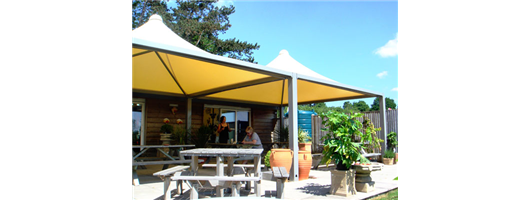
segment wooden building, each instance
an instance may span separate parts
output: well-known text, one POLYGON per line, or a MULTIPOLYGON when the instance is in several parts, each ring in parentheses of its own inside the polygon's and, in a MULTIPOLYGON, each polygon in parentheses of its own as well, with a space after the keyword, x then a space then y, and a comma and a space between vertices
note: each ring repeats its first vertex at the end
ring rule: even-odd
MULTIPOLYGON (((227 121, 232 129, 235 129, 233 138, 242 142, 246 126, 252 126, 261 139, 262 143, 267 144, 271 142, 271 133, 274 129, 277 118, 278 107, 262 105, 235 103, 223 101, 201 100, 199 99, 192 102, 191 129, 192 133, 196 132, 202 125, 209 125, 205 119, 212 117, 206 114, 211 112, 210 110, 218 109, 221 113, 228 116, 227 121), (231 115, 244 116, 236 121, 229 119, 231 115)), ((161 144, 160 137, 160 127, 164 124, 163 119, 166 118, 170 119, 170 125, 185 127, 187 123, 187 101, 185 98, 139 93, 133 93, 133 107, 141 106, 141 109, 137 109, 141 117, 136 120, 141 122, 141 127, 145 127, 141 136, 139 144, 150 145, 156 145, 161 144), (177 119, 183 120, 183 124, 176 124, 177 119), (177 107, 177 111, 173 115, 172 108, 177 107)), ((214 122, 218 124, 219 115, 216 115, 214 122)))

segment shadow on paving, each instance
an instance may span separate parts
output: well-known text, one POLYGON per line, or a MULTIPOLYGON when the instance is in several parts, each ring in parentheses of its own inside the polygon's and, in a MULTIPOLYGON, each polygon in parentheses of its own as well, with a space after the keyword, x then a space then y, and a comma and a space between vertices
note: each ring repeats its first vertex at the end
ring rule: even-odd
POLYGON ((300 190, 302 190, 304 193, 313 195, 322 196, 327 196, 328 192, 329 193, 331 186, 332 185, 322 185, 314 183, 310 183, 303 187, 297 188, 295 189, 300 190))

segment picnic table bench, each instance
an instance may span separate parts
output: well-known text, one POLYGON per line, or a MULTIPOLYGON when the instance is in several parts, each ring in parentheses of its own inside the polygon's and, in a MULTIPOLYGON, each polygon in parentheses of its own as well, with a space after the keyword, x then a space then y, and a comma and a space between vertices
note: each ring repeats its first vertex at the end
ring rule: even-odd
MULTIPOLYGON (((171 193, 169 189, 171 182, 171 177, 175 175, 177 172, 181 172, 189 168, 191 166, 184 166, 180 165, 174 167, 157 172, 153 174, 153 176, 157 176, 163 180, 164 182, 164 200, 168 200, 171 199, 171 193)), ((177 194, 182 194, 183 192, 182 183, 181 179, 180 181, 177 181, 177 186, 176 184, 177 190, 177 194), (179 190, 179 186, 180 188, 180 193, 179 190)))
POLYGON ((138 166, 153 165, 164 165, 161 170, 164 170, 168 168, 170 164, 191 164, 193 160, 185 160, 183 155, 179 153, 179 157, 174 157, 172 156, 176 151, 177 153, 184 148, 192 148, 196 145, 133 145, 132 148, 135 149, 141 149, 140 152, 136 153, 133 149, 132 153, 133 179, 133 185, 140 185, 139 181, 137 171, 138 166), (141 155, 145 153, 148 149, 155 148, 165 156, 163 157, 142 157, 141 155), (164 151, 165 148, 169 148, 169 154, 164 151))
POLYGON ((287 180, 289 178, 289 174, 285 168, 286 167, 273 167, 273 174, 276 179, 276 197, 280 199, 284 199, 284 184, 287 180))
MULTIPOLYGON (((237 173, 234 172, 234 171, 241 168, 246 177, 250 177, 252 173, 254 166, 254 164, 233 164, 233 167, 231 172, 227 172, 228 175, 231 176, 237 173)), ((245 185, 245 189, 247 190, 251 190, 251 181, 247 181, 245 185)), ((208 167, 217 167, 217 165, 215 164, 203 164, 202 166, 203 168, 208 167)), ((228 164, 224 164, 223 167, 228 167, 228 164)), ((266 166, 262 164, 260 167, 263 168, 266 166)))
POLYGON ((198 190, 199 184, 190 184, 189 181, 222 181, 225 183, 216 186, 216 197, 223 197, 224 195, 221 189, 224 187, 231 187, 232 191, 232 197, 238 197, 240 193, 241 182, 260 181, 262 176, 260 172, 260 176, 256 177, 249 177, 219 176, 196 176, 176 175, 171 178, 171 180, 180 181, 178 180, 185 181, 191 189, 190 195, 190 199, 198 199, 198 190))

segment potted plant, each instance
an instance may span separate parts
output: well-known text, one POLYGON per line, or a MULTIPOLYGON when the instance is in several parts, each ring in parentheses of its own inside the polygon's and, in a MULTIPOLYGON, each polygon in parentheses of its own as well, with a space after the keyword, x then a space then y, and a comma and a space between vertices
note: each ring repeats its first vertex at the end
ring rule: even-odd
POLYGON ((173 126, 172 126, 168 123, 171 121, 167 118, 166 117, 163 121, 164 123, 161 127, 160 131, 161 133, 161 140, 163 145, 169 145, 169 141, 171 140, 171 134, 173 131, 173 126))
POLYGON ((311 137, 309 137, 309 133, 306 131, 304 131, 300 128, 298 128, 298 140, 299 150, 302 151, 311 151, 311 137))
POLYGON ((323 130, 329 132, 323 137, 324 141, 324 149, 322 153, 322 162, 325 162, 327 166, 332 161, 334 161, 338 170, 347 170, 354 162, 359 161, 362 163, 370 163, 369 160, 362 156, 360 148, 362 148, 361 144, 352 142, 352 138, 355 136, 361 136, 360 128, 362 127, 362 123, 355 119, 356 117, 360 117, 364 114, 358 113, 348 115, 344 113, 339 113, 335 111, 328 111, 328 113, 322 115, 328 119, 323 122, 323 126, 328 128, 323 128, 323 130))
POLYGON ((395 156, 394 152, 390 150, 385 150, 383 157, 383 164, 388 165, 393 165, 393 160, 395 156))
POLYGON ((171 136, 171 138, 174 144, 185 144, 185 143, 187 139, 188 132, 187 129, 184 128, 177 125, 177 126, 174 130, 171 136))
POLYGON ((303 180, 308 179, 312 163, 311 146, 311 139, 308 132, 302 130, 299 126, 298 131, 298 141, 299 149, 298 153, 299 169, 299 180, 303 180))
POLYGON ((394 132, 390 132, 387 136, 387 142, 389 149, 393 150, 394 153, 395 151, 395 155, 394 164, 397 163, 398 155, 396 147, 398 146, 397 135, 398 134, 394 132))
POLYGON ((362 156, 360 148, 362 148, 361 143, 354 143, 352 138, 355 136, 361 136, 362 132, 359 131, 362 127, 362 123, 354 118, 360 117, 364 114, 358 113, 353 113, 347 114, 334 111, 329 111, 321 116, 323 119, 328 118, 322 122, 324 127, 323 130, 329 132, 323 137, 324 141, 324 148, 322 154, 322 161, 328 166, 331 161, 334 161, 336 165, 336 170, 331 170, 331 182, 330 193, 336 195, 349 196, 355 192, 354 185, 355 175, 354 170, 350 168, 354 162, 359 161, 362 163, 370 163, 369 160, 362 156))
POLYGON ((211 135, 212 133, 213 135, 213 130, 208 126, 202 125, 196 132, 191 134, 191 142, 198 148, 205 148, 208 141, 211 135))

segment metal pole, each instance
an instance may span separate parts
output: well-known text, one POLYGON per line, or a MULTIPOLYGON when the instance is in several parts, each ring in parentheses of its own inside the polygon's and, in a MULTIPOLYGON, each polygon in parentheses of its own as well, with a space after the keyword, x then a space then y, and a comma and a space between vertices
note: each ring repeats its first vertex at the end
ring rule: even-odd
POLYGON ((380 117, 381 125, 380 123, 381 131, 381 132, 384 136, 384 141, 381 154, 383 155, 383 154, 387 147, 387 141, 386 118, 386 108, 385 99, 384 95, 378 97, 379 99, 380 113, 380 117))
POLYGON ((298 151, 298 135, 297 137, 298 124, 297 93, 297 74, 293 73, 291 78, 289 78, 288 88, 289 110, 289 147, 293 152, 293 158, 292 167, 291 167, 289 180, 295 182, 299 180, 299 174, 298 151))

